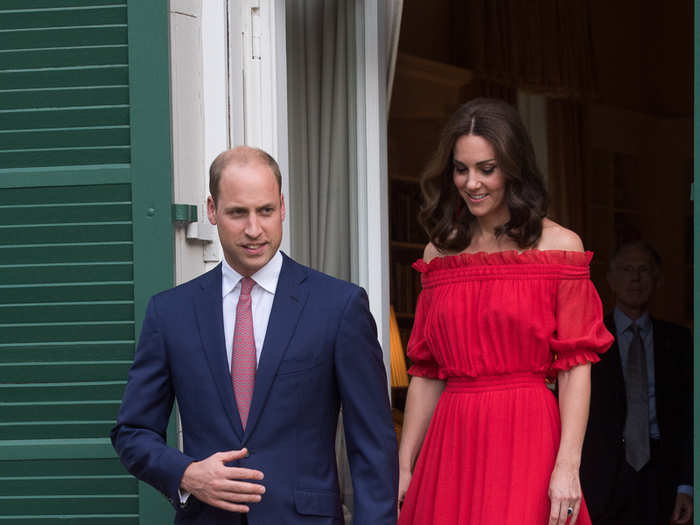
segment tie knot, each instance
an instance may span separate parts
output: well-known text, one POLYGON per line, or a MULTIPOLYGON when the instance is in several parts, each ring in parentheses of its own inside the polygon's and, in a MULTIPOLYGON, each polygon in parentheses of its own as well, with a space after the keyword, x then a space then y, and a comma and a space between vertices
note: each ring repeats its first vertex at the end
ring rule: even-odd
POLYGON ((249 277, 244 277, 241 281, 241 295, 250 295, 250 293, 254 285, 256 284, 254 280, 249 277))
POLYGON ((640 334, 640 328, 638 324, 633 322, 629 327, 629 329, 634 336, 639 336, 640 334))

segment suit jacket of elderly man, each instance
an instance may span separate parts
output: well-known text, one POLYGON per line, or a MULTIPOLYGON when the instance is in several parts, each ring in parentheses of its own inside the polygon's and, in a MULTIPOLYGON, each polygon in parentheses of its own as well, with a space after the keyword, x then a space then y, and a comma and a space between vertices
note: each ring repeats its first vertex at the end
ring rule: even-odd
MULTIPOLYGON (((692 356, 690 333, 686 328, 652 318, 657 418, 660 436, 659 455, 660 477, 657 481, 661 492, 659 514, 668 523, 678 485, 692 485, 692 356)), ((625 462, 624 430, 627 408, 625 385, 614 319, 611 315, 605 318, 607 327, 616 337, 616 341, 596 366, 592 367, 590 415, 583 450, 581 466, 581 478, 584 494, 594 523, 605 523, 615 512, 617 503, 615 496, 621 482, 620 474, 625 462)))

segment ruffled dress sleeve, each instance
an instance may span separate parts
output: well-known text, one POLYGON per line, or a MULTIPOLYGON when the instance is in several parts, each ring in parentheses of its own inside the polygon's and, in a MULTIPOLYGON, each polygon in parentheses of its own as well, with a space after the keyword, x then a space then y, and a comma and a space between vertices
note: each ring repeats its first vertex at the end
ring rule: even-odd
MULTIPOLYGON (((431 351, 426 338, 428 313, 430 309, 432 290, 427 290, 423 289, 418 298, 413 327, 407 347, 407 356, 411 360, 412 364, 407 373, 411 375, 435 379, 439 379, 439 367, 431 351)), ((426 266, 421 259, 412 266, 417 270, 421 272, 425 272, 426 266)))
POLYGON ((561 279, 558 284, 556 303, 556 329, 550 342, 550 347, 553 354, 552 372, 568 370, 575 366, 587 363, 594 363, 600 360, 599 354, 606 352, 613 342, 613 337, 604 325, 601 300, 590 278, 561 279))

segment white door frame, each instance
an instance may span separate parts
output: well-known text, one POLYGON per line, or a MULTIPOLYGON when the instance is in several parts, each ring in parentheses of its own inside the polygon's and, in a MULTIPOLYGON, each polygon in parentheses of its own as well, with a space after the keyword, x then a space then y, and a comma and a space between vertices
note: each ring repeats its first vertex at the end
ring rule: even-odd
POLYGON ((390 374, 389 291, 387 137, 387 33, 385 25, 386 9, 384 2, 357 0, 357 60, 358 64, 357 87, 357 153, 358 163, 359 284, 367 289, 371 311, 377 323, 378 337, 383 350, 383 356, 389 384, 390 374))
MULTIPOLYGON (((245 144, 263 149, 277 160, 282 176, 282 194, 289 196, 288 126, 287 116, 286 27, 284 0, 228 0, 229 40, 229 89, 230 143, 234 145, 245 144)), ((282 250, 290 254, 291 242, 290 219, 293 212, 292 205, 288 197, 285 202, 287 216, 283 226, 282 250)))

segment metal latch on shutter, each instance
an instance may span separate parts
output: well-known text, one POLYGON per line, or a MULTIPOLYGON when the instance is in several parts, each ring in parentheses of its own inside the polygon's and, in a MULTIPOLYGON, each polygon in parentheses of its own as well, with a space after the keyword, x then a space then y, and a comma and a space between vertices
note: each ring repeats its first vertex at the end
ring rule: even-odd
POLYGON ((205 218, 201 220, 198 217, 197 205, 183 204, 172 204, 172 220, 176 228, 186 228, 186 239, 198 240, 206 242, 211 242, 215 240, 217 235, 216 228, 205 218))

